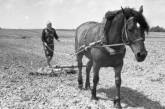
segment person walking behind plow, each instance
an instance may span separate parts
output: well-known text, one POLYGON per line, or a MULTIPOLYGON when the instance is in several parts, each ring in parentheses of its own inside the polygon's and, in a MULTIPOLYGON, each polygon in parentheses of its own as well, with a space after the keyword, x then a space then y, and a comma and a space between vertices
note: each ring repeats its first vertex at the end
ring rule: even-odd
POLYGON ((60 41, 58 35, 56 34, 56 30, 52 27, 52 23, 50 22, 48 22, 46 26, 47 26, 47 27, 43 29, 42 34, 42 35, 41 39, 43 43, 43 47, 45 52, 46 60, 47 58, 47 63, 50 69, 52 67, 50 63, 51 59, 52 60, 54 52, 54 38, 58 41, 60 41))

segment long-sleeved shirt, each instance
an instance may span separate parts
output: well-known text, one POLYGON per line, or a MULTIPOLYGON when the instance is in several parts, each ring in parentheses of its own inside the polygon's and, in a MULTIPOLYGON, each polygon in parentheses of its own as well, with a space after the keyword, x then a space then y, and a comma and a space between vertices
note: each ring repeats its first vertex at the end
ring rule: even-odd
POLYGON ((44 30, 43 28, 41 40, 44 42, 46 42, 48 44, 54 44, 54 38, 57 40, 59 38, 57 34, 56 33, 55 29, 53 28, 50 29, 46 28, 44 30))

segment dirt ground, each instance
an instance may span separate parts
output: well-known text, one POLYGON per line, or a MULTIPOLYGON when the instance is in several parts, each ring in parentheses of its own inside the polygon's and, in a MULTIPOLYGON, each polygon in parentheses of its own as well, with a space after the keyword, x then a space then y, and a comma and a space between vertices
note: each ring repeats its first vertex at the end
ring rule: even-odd
MULTIPOLYGON (((111 100, 115 95, 114 73, 112 68, 102 68, 100 74, 100 79, 99 84, 97 90, 97 96, 100 98, 99 101, 94 101, 90 100, 91 95, 90 90, 79 90, 77 87, 77 74, 66 74, 61 72, 61 75, 57 76, 41 75, 30 75, 30 72, 34 72, 38 70, 37 69, 46 65, 44 54, 40 37, 40 31, 32 30, 27 31, 23 30, 0 30, 0 109, 113 109, 113 103, 111 100)), ((165 72, 165 38, 146 38, 146 46, 149 53, 145 61, 141 63, 136 62, 133 54, 129 47, 127 47, 127 52, 124 66, 122 72, 122 83, 121 94, 122 98, 121 102, 124 109, 165 109, 165 72)), ((74 52, 74 38, 71 36, 62 35, 62 31, 60 34, 61 38, 61 43, 55 42, 55 55, 52 64, 61 65, 69 65, 76 64, 75 58, 68 55, 74 52)), ((93 75, 91 72, 91 86, 92 82, 93 75)), ((84 78, 85 81, 85 72, 83 68, 84 78)), ((156 34, 150 33, 151 36, 156 34)), ((87 61, 84 59, 84 63, 87 61)))

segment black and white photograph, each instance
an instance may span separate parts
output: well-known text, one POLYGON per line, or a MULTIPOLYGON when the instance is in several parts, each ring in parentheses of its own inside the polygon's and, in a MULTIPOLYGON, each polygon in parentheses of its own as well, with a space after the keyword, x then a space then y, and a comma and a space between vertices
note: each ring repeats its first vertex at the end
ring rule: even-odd
POLYGON ((0 109, 165 109, 165 0, 0 0, 0 109))

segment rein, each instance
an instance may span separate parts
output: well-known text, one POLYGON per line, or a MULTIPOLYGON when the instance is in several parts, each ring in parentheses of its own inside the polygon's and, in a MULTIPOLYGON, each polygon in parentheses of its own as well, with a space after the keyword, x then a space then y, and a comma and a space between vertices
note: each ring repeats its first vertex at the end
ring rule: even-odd
MULTIPOLYGON (((139 38, 133 41, 130 41, 128 37, 127 24, 129 21, 133 19, 133 17, 131 17, 131 19, 130 17, 127 21, 125 17, 124 19, 124 25, 122 33, 122 43, 112 44, 103 44, 103 42, 104 41, 100 40, 96 42, 93 42, 88 45, 83 45, 79 48, 81 49, 74 53, 76 54, 73 55, 76 55, 84 51, 88 51, 86 50, 93 47, 101 48, 106 47, 111 47, 122 46, 131 45, 129 44, 133 43, 143 40, 143 38, 139 38), (125 40, 124 38, 125 36, 125 40)), ((121 53, 121 50, 118 52, 116 53, 121 53)))

